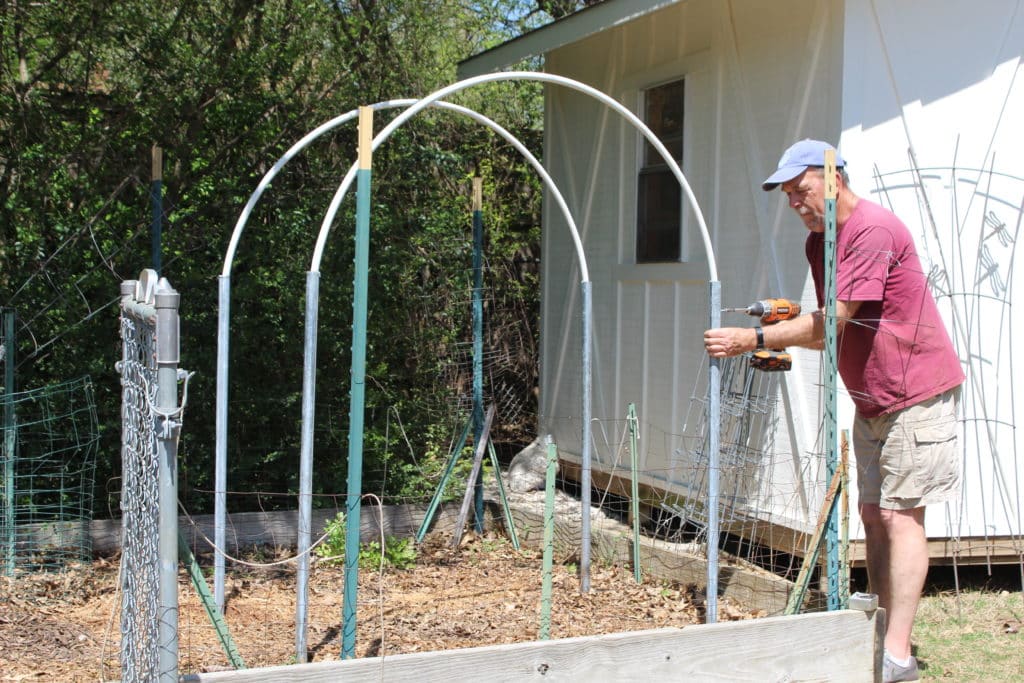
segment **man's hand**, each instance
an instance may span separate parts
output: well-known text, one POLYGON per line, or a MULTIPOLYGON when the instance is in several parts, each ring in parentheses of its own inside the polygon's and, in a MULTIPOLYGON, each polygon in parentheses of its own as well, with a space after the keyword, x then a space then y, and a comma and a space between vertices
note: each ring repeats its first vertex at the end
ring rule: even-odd
POLYGON ((705 331, 704 336, 705 349, 710 356, 718 358, 736 356, 748 351, 755 350, 757 343, 755 329, 749 328, 728 327, 712 329, 705 331))

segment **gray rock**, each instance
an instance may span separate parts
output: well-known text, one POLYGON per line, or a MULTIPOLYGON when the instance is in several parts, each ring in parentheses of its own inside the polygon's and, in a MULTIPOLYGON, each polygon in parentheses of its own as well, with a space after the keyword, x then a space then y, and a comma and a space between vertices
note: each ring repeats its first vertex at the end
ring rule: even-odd
POLYGON ((523 449, 512 458, 508 470, 508 481, 510 490, 516 492, 524 492, 544 489, 545 485, 547 456, 547 445, 539 438, 523 449))

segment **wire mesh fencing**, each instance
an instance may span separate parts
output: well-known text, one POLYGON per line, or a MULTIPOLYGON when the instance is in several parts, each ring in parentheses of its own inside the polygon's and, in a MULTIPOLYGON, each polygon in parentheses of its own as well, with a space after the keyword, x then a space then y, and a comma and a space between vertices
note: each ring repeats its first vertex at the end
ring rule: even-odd
MULTIPOLYGON (((640 410, 636 419, 637 440, 632 443, 627 415, 594 417, 591 427, 594 437, 593 466, 597 506, 625 522, 636 513, 641 518, 641 570, 688 577, 703 584, 703 574, 693 568, 702 565, 713 549, 720 559, 720 595, 735 595, 743 603, 772 615, 784 612, 794 580, 809 556, 809 542, 824 492, 821 477, 825 461, 820 442, 805 444, 806 450, 792 441, 777 439, 785 413, 779 374, 751 368, 744 357, 721 360, 718 517, 719 535, 709 539, 709 478, 710 474, 708 400, 704 378, 698 376, 679 430, 664 430, 640 410), (639 484, 639 492, 629 490, 633 478, 639 484)), ((803 609, 820 609, 820 590, 808 591, 803 609)), ((566 418, 567 425, 555 424, 559 434, 578 433, 578 419, 566 418)), ((567 460, 570 479, 578 476, 571 452, 567 460)), ((811 585, 818 579, 819 567, 811 562, 811 585)))
POLYGON ((87 376, 60 384, 4 395, 3 454, 3 493, 0 508, 0 539, 4 572, 9 576, 22 572, 59 570, 74 562, 88 561, 91 557, 89 525, 92 518, 98 427, 92 383, 87 376))
MULTIPOLYGON (((771 451, 769 440, 774 432, 776 401, 778 381, 775 374, 757 371, 748 365, 745 358, 728 358, 721 362, 721 430, 719 461, 720 475, 719 510, 723 528, 735 530, 752 524, 750 508, 756 505, 755 497, 770 469, 765 466, 766 453, 771 451)), ((679 516, 679 521, 693 525, 702 541, 706 541, 709 458, 707 450, 709 426, 706 397, 693 399, 686 425, 693 425, 684 436, 686 446, 677 453, 677 461, 684 458, 690 471, 686 477, 676 477, 691 484, 691 495, 681 504, 665 502, 662 507, 679 516)))

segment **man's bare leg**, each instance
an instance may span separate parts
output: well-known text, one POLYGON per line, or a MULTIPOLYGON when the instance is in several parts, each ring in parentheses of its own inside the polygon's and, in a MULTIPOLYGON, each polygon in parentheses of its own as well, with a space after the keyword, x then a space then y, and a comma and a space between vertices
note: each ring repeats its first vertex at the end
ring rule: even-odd
POLYGON ((889 540, 889 606, 885 646, 893 657, 904 659, 911 655, 911 632, 928 571, 929 559, 924 523, 925 508, 920 507, 909 510, 880 510, 883 526, 887 529, 889 540))
POLYGON ((911 655, 911 634, 914 620, 926 578, 929 562, 926 536, 924 530, 924 507, 907 510, 881 509, 876 505, 860 505, 866 536, 868 573, 872 591, 879 595, 879 605, 886 609, 887 625, 885 648, 895 659, 905 659, 911 655))
POLYGON ((886 610, 888 616, 889 604, 889 579, 888 575, 889 557, 889 550, 888 537, 882 523, 880 515, 880 507, 876 504, 860 504, 859 511, 865 531, 865 556, 870 590, 878 596, 880 607, 886 610))

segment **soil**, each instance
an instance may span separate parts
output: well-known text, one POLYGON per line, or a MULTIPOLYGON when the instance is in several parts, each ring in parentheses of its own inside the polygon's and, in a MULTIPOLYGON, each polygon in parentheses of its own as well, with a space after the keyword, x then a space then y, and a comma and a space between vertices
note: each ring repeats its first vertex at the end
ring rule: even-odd
MULTIPOLYGON (((378 572, 359 570, 356 655, 362 657, 532 641, 538 639, 541 613, 542 557, 536 549, 515 550, 505 538, 470 535, 457 550, 449 547, 450 538, 426 538, 413 568, 378 572)), ((120 607, 117 560, 100 559, 59 573, 22 575, 0 579, 0 681, 103 681, 120 679, 118 614, 120 607)), ((691 587, 646 580, 637 584, 630 568, 592 565, 589 593, 582 593, 574 564, 554 566, 550 637, 560 638, 704 623, 703 595, 691 587)), ((295 662, 295 575, 291 563, 265 568, 230 569, 226 583, 226 619, 233 639, 248 668, 295 662)), ((310 573, 307 647, 310 661, 338 659, 340 647, 344 569, 315 562, 310 573)), ((181 674, 231 668, 193 588, 182 571, 180 584, 179 657, 181 674)), ((719 601, 719 621, 760 617, 725 599, 719 601)), ((267 563, 275 558, 263 556, 252 560, 267 563)))

